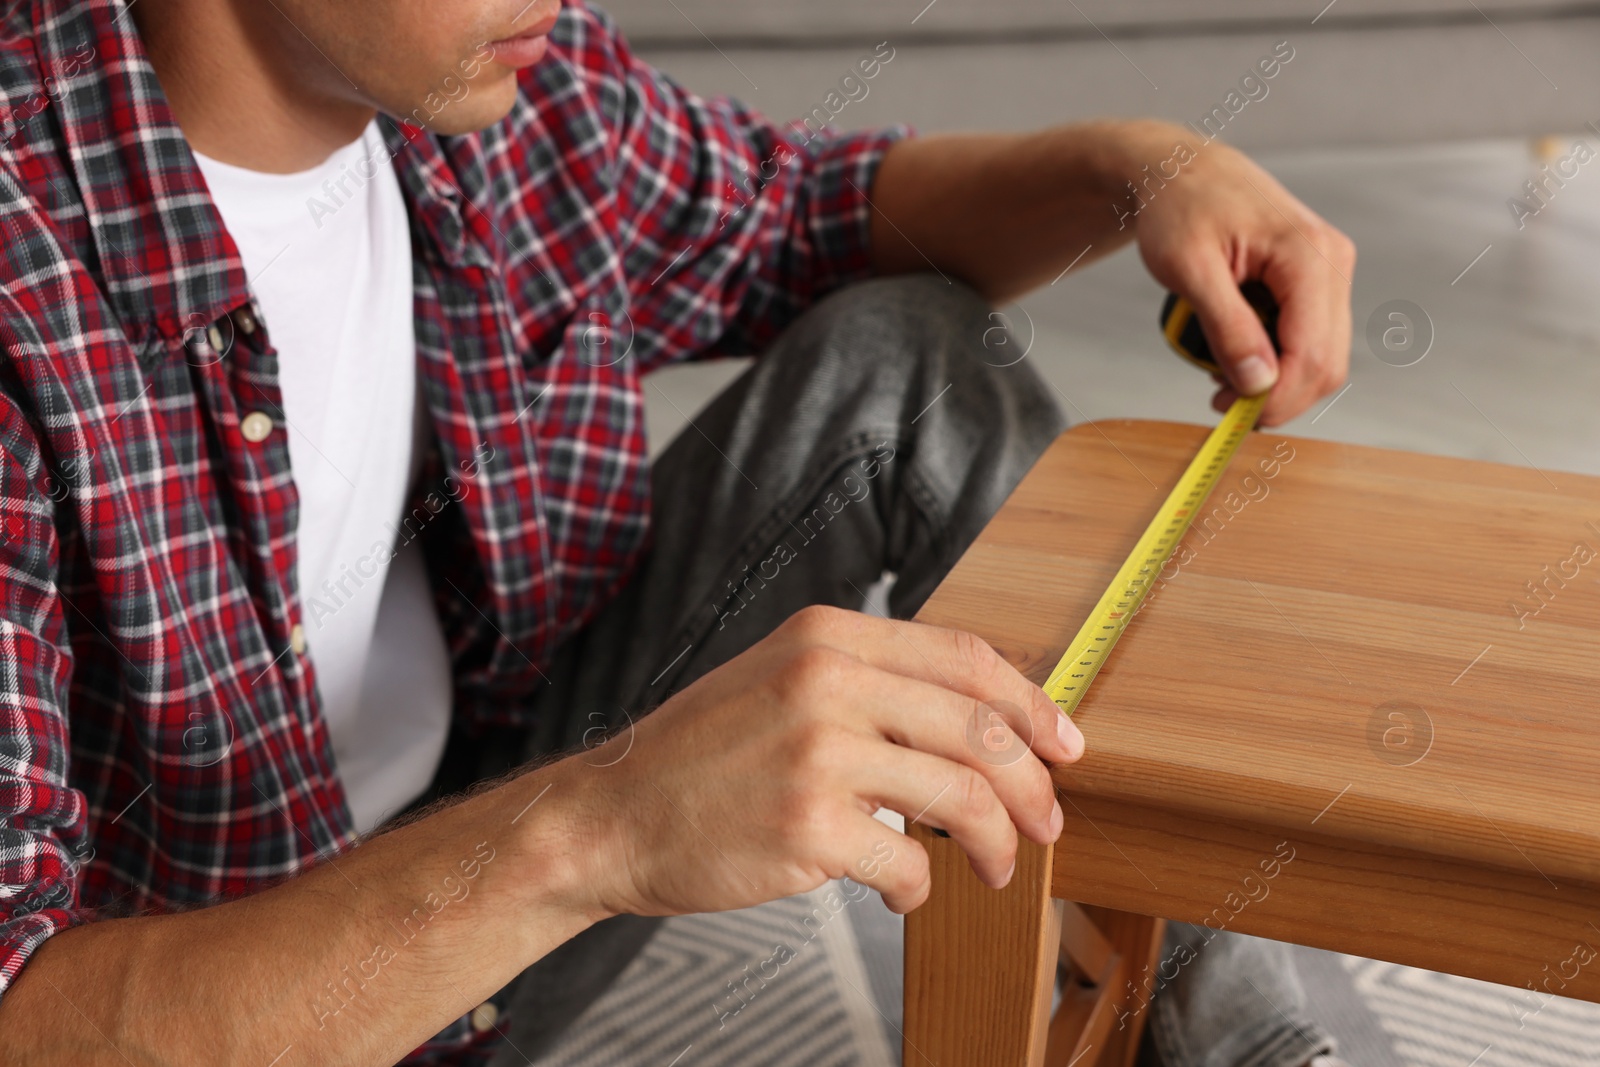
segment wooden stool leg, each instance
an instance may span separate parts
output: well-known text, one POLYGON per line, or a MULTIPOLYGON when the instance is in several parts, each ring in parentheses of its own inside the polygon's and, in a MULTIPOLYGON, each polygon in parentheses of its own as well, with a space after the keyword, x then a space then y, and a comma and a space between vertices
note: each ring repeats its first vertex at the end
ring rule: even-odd
POLYGON ((1146 1021, 1150 984, 1145 979, 1156 974, 1166 920, 1066 902, 1061 927, 1062 962, 1067 972, 1060 1006, 1050 1028, 1046 1064, 1051 1067, 1132 1067, 1146 1021))
POLYGON ((1132 1067, 1147 1020, 1150 992, 1154 983, 1146 984, 1145 977, 1157 975, 1167 923, 1164 919, 1084 905, 1085 913, 1129 961, 1129 979, 1135 988, 1130 992, 1125 981, 1117 996, 1119 1024, 1108 1037, 1109 1057, 1101 1060, 1108 1067, 1132 1067))
POLYGON ((960 847, 920 826, 912 826, 911 835, 929 851, 933 887, 929 900, 906 917, 905 936, 904 1066, 913 1067, 1042 1067, 1058 956, 1060 907, 1050 896, 1053 849, 1021 840, 1014 878, 1004 890, 992 890, 975 878, 960 847))

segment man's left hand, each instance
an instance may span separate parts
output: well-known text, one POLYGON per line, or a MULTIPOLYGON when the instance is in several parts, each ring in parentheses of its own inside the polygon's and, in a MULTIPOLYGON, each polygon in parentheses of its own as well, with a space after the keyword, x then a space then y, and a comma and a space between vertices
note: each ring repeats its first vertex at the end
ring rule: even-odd
MULTIPOLYGON (((1357 253, 1351 240, 1306 207, 1273 177, 1242 154, 1218 142, 1196 146, 1192 160, 1150 198, 1135 217, 1140 255, 1156 280, 1189 300, 1196 310, 1210 347, 1227 374, 1212 402, 1220 412, 1240 396, 1271 391, 1260 422, 1267 426, 1287 422, 1345 383, 1351 334, 1350 283, 1357 253), (1280 350, 1275 352, 1263 326, 1241 294, 1238 284, 1254 277, 1270 287, 1281 308, 1278 329, 1280 350)), ((1176 135, 1193 145, 1196 140, 1187 130, 1166 135, 1166 160, 1176 135)))
POLYGON ((951 134, 899 142, 882 158, 872 194, 872 259, 880 274, 933 269, 966 280, 998 306, 1055 281, 1137 238, 1144 261, 1158 282, 1189 299, 1226 374, 1212 403, 1222 411, 1241 393, 1271 392, 1261 422, 1281 425, 1342 385, 1348 370, 1350 283, 1355 257, 1354 245, 1242 154, 1218 141, 1206 142, 1189 129, 1160 121, 1088 122, 1025 135, 951 134), (1253 277, 1271 288, 1281 308, 1278 352, 1237 287, 1253 277))

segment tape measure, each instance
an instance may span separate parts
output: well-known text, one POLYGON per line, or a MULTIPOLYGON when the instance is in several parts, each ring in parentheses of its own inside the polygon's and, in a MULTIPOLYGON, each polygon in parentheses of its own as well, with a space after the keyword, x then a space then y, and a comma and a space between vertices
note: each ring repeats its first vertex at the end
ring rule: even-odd
MULTIPOLYGON (((1067 715, 1072 715, 1159 574, 1180 542, 1246 436, 1254 428, 1265 403, 1265 396, 1238 398, 1201 447, 1144 532, 1042 688, 1067 715)), ((1197 365, 1214 373, 1221 372, 1188 301, 1170 293, 1162 309, 1162 331, 1175 351, 1197 365)), ((1266 285, 1253 281, 1242 284, 1241 292, 1256 311, 1277 350, 1277 305, 1266 285)))
MULTIPOLYGON (((1168 343, 1177 354, 1202 369, 1214 374, 1221 374, 1221 367, 1211 351, 1190 302, 1174 293, 1168 293, 1161 311, 1162 331, 1168 343)), ((1248 279, 1239 286, 1241 294, 1264 325, 1276 351, 1279 308, 1271 291, 1263 282, 1248 279)))

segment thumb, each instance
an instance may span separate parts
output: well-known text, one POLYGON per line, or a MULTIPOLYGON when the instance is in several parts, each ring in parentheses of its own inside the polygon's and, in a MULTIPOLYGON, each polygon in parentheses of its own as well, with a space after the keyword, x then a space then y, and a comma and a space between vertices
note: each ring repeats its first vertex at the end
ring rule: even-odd
POLYGON ((1210 348, 1229 383, 1243 396, 1256 396, 1268 392, 1279 378, 1278 357, 1263 325, 1243 295, 1226 263, 1219 256, 1200 262, 1188 280, 1187 296, 1198 317, 1210 348))

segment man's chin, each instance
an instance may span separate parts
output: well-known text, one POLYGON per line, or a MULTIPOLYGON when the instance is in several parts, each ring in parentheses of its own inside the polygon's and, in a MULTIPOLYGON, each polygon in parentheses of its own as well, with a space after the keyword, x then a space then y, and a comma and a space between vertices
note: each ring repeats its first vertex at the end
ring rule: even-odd
POLYGON ((440 136, 453 136, 474 133, 496 124, 506 117, 516 101, 518 89, 514 71, 487 67, 467 85, 467 91, 453 99, 436 94, 430 96, 420 105, 406 112, 398 112, 396 116, 440 136))

